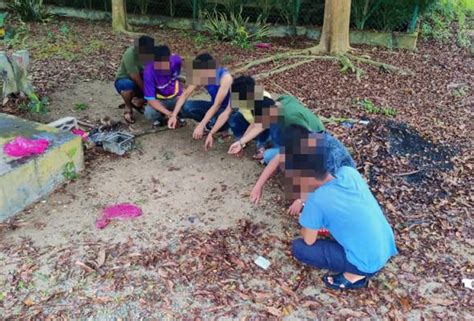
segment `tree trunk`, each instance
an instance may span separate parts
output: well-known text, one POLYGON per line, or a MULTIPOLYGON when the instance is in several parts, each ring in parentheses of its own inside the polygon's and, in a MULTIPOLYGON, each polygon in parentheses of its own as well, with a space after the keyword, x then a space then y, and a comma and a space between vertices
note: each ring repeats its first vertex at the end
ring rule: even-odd
POLYGON ((349 40, 350 11, 351 9, 351 0, 326 0, 325 2, 324 19, 322 31, 319 45, 309 49, 312 54, 326 53, 337 54, 341 54, 346 52, 350 49, 349 40))
POLYGON ((112 24, 113 30, 118 31, 127 31, 129 28, 127 21, 126 4, 126 0, 112 0, 112 24))

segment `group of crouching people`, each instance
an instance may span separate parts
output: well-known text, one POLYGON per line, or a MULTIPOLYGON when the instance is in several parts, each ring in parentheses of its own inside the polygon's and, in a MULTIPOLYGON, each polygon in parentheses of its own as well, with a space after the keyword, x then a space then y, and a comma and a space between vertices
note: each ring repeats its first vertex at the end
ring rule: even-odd
POLYGON ((130 47, 126 49, 121 60, 115 83, 116 90, 123 97, 125 110, 123 115, 126 122, 133 123, 137 112, 142 114, 156 126, 166 126, 173 129, 183 126, 188 118, 197 122, 192 135, 195 140, 204 139, 205 150, 212 149, 216 135, 231 132, 236 141, 229 146, 228 153, 240 158, 246 146, 254 139, 256 148, 253 158, 266 165, 250 194, 251 202, 258 203, 262 196, 264 186, 271 176, 280 169, 284 174, 288 194, 294 201, 287 212, 298 217, 301 228, 301 237, 293 241, 292 253, 297 260, 319 269, 326 269, 333 272, 322 277, 326 286, 335 289, 353 289, 366 287, 369 279, 382 269, 391 257, 397 254, 393 231, 367 184, 359 173, 350 154, 340 141, 326 131, 319 117, 291 95, 271 96, 248 75, 235 78, 208 53, 203 53, 185 62, 166 45, 156 45, 153 38, 142 36, 130 47), (199 88, 205 89, 210 96, 210 100, 190 100, 191 95, 199 88), (181 69, 186 69, 186 88, 183 88, 181 69))

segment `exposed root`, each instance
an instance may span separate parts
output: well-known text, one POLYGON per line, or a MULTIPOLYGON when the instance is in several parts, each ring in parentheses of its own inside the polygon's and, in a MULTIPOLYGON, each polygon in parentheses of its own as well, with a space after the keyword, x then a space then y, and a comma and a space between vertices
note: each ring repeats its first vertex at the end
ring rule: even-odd
POLYGON ((270 72, 261 73, 255 76, 256 79, 262 79, 291 69, 318 59, 325 60, 337 60, 342 64, 341 73, 350 70, 355 74, 358 80, 360 80, 364 72, 364 71, 353 63, 352 60, 376 66, 385 71, 395 73, 404 76, 415 74, 412 71, 397 67, 393 65, 380 62, 373 60, 366 56, 359 56, 348 53, 339 55, 330 56, 321 54, 324 48, 316 46, 311 48, 277 54, 237 65, 237 68, 232 71, 237 74, 238 74, 246 71, 259 65, 280 60, 289 59, 304 59, 304 60, 288 65, 283 64, 269 71, 270 72))
POLYGON ((412 71, 397 67, 393 65, 380 62, 364 57, 360 56, 357 56, 350 54, 347 53, 344 55, 351 59, 361 62, 376 66, 386 71, 391 72, 404 76, 411 75, 415 75, 412 71))

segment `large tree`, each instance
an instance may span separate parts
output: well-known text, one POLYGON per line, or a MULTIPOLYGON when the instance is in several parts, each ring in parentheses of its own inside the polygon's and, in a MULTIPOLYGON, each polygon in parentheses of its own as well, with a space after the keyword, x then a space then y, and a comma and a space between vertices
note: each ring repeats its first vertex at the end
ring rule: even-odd
POLYGON ((311 50, 320 53, 324 53, 339 54, 347 52, 350 48, 349 41, 349 30, 350 20, 351 0, 326 0, 325 3, 323 28, 322 29, 319 45, 311 50))
POLYGON ((129 26, 127 21, 126 4, 126 0, 112 0, 112 24, 113 30, 118 31, 125 31, 129 30, 129 26))
POLYGON ((297 62, 292 63, 284 62, 269 71, 261 73, 255 76, 257 78, 265 78, 277 74, 313 61, 317 59, 324 60, 337 60, 341 63, 342 71, 349 70, 356 74, 358 80, 364 71, 352 62, 365 63, 377 66, 391 72, 395 72, 405 74, 411 73, 391 65, 371 60, 365 57, 361 57, 348 53, 351 49, 349 42, 349 35, 351 4, 351 0, 325 0, 324 20, 320 40, 318 45, 305 49, 280 53, 241 64, 233 71, 236 73, 241 73, 260 64, 290 59, 297 62))

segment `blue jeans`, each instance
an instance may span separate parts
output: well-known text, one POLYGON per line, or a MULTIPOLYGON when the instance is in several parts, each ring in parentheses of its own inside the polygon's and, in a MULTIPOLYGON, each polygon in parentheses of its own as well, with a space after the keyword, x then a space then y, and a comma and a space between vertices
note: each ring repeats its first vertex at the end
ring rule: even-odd
POLYGON ((318 239, 312 246, 306 244, 303 239, 295 239, 292 244, 292 254, 297 260, 303 263, 319 269, 326 269, 338 273, 347 272, 358 275, 370 277, 376 274, 378 272, 372 273, 366 273, 361 271, 348 261, 344 249, 340 244, 334 240, 322 240, 318 239))
POLYGON ((268 164, 280 151, 281 137, 281 131, 280 127, 276 124, 271 124, 269 130, 268 128, 269 136, 272 146, 273 147, 268 149, 264 152, 264 156, 263 160, 264 164, 268 164))
MULTIPOLYGON (((249 123, 239 111, 232 111, 228 121, 229 126, 231 129, 234 136, 239 139, 243 136, 247 129, 250 125, 249 123)), ((265 130, 255 138, 256 142, 257 148, 262 148, 269 139, 269 130, 265 130)))
MULTIPOLYGON (((212 105, 212 101, 196 100, 188 100, 183 106, 181 110, 181 117, 187 119, 192 119, 198 122, 202 121, 206 113, 212 105)), ((221 107, 211 119, 206 126, 208 130, 212 129, 218 117, 225 109, 221 107)), ((223 131, 229 128, 228 122, 218 131, 223 131)))
MULTIPOLYGON (((145 118, 153 122, 157 121, 161 121, 160 122, 164 120, 164 115, 160 112, 151 107, 152 106, 146 105, 144 114, 145 118)), ((166 107, 167 110, 172 111, 173 111, 174 108, 177 100, 177 98, 175 97, 171 99, 160 99, 159 101, 162 105, 166 107)))
POLYGON ((122 91, 134 91, 136 96, 139 97, 143 97, 143 93, 141 91, 135 83, 131 78, 118 78, 120 79, 116 79, 114 85, 116 90, 120 95, 122 91))

